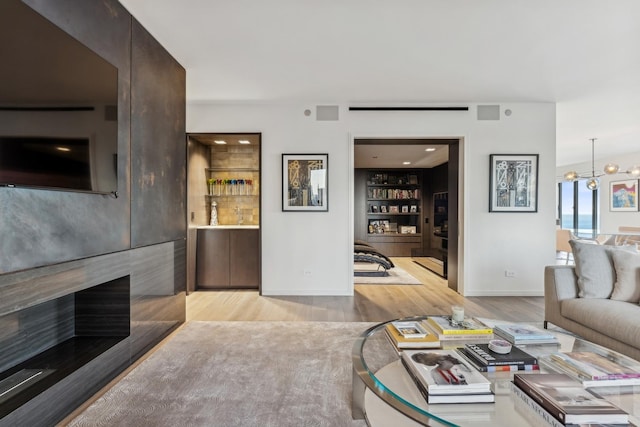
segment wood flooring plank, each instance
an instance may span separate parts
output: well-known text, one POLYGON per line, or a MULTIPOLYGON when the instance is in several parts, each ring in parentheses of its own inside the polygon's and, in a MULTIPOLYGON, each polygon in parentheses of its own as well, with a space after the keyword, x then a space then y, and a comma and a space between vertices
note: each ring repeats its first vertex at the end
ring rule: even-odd
POLYGON ((510 321, 523 321, 542 322, 544 314, 544 297, 473 297, 465 298, 448 288, 446 280, 415 263, 408 257, 392 258, 395 264, 404 269, 419 280, 422 285, 354 285, 354 296, 260 296, 257 291, 247 290, 219 290, 197 291, 187 296, 187 320, 314 321, 336 321, 379 322, 402 317, 424 314, 450 314, 452 304, 459 304, 465 306, 465 313, 470 316, 498 318, 510 321))

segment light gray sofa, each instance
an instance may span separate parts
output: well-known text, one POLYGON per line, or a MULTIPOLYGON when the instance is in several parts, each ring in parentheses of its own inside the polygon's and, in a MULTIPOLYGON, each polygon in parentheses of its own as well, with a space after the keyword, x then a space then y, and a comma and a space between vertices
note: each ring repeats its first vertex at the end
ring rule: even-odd
POLYGON ((606 297, 581 297, 576 268, 570 265, 555 265, 545 267, 545 307, 544 328, 548 322, 581 336, 587 340, 611 349, 640 361, 640 305, 636 302, 630 302, 613 299, 606 297))

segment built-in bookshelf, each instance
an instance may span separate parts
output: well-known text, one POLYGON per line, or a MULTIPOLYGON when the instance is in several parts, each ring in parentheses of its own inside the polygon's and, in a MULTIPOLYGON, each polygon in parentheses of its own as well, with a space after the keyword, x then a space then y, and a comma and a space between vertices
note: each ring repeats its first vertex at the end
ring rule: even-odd
POLYGON ((367 218, 364 224, 366 228, 366 240, 382 251, 390 256, 411 256, 411 248, 420 248, 422 244, 422 200, 423 194, 421 170, 401 169, 384 169, 374 170, 366 170, 365 203, 361 205, 365 212, 359 212, 367 218))

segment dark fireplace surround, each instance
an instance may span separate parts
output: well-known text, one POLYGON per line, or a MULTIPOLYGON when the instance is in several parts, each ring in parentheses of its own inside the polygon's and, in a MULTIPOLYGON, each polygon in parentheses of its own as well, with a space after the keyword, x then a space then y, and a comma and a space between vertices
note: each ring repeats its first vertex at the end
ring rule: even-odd
POLYGON ((0 317, 0 419, 69 376, 119 343, 130 336, 130 317, 131 309, 130 275, 116 279, 23 309, 0 317))

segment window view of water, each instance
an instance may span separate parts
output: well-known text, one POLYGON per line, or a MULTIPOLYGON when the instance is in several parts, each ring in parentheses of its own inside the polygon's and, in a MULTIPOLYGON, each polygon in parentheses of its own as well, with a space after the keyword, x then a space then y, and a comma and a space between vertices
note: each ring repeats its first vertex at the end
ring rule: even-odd
POLYGON ((597 230, 593 230, 592 225, 592 215, 578 215, 578 225, 576 229, 574 229, 573 224, 573 217, 570 213, 569 215, 563 215, 562 217, 561 228, 565 229, 569 229, 573 231, 573 233, 581 237, 593 237, 597 234, 597 230))

